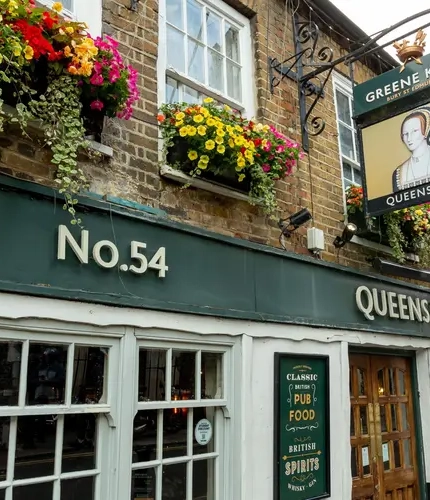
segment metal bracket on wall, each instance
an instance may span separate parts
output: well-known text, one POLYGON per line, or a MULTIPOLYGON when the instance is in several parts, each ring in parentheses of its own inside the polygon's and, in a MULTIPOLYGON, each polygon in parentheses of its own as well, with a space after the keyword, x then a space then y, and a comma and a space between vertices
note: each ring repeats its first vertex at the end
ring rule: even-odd
POLYGON ((138 10, 138 6, 139 0, 130 0, 130 8, 132 11, 136 11, 138 10))
POLYGON ((286 76, 297 82, 302 139, 302 146, 305 151, 309 152, 309 136, 319 135, 325 129, 325 121, 321 116, 310 117, 320 98, 324 97, 324 89, 333 69, 331 62, 333 58, 333 51, 328 45, 318 49, 318 44, 320 32, 318 25, 312 21, 300 21, 295 13, 293 17, 294 55, 280 62, 275 58, 269 58, 270 80, 271 94, 286 76), (304 71, 307 67, 314 69, 327 69, 328 73, 323 79, 318 76, 307 75, 304 71), (311 106, 307 106, 308 97, 314 97, 311 106))

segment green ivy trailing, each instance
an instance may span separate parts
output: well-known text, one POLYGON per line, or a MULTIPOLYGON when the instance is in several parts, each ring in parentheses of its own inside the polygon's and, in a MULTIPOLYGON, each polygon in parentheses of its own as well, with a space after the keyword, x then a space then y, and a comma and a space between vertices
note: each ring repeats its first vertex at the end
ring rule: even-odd
POLYGON ((78 165, 78 153, 80 149, 88 148, 88 143, 85 139, 85 130, 81 116, 80 89, 72 77, 66 74, 60 76, 52 74, 50 78, 46 92, 36 100, 30 101, 28 107, 32 119, 38 119, 43 121, 43 128, 46 141, 53 152, 52 163, 57 166, 56 181, 59 185, 59 192, 65 195, 65 207, 73 217, 71 223, 81 225, 81 219, 76 217, 76 212, 74 206, 79 202, 74 196, 82 189, 88 187, 88 182, 82 170, 78 165))

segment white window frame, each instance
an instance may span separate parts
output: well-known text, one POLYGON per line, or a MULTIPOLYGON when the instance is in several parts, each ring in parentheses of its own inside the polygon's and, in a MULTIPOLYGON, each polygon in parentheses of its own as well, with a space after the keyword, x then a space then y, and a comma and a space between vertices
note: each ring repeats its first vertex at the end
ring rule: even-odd
MULTIPOLYGON (((191 409, 203 407, 212 407, 223 412, 217 411, 215 415, 215 451, 202 455, 198 455, 197 460, 210 459, 215 460, 214 475, 214 493, 213 500, 222 500, 232 497, 234 485, 233 476, 231 472, 232 464, 232 453, 227 453, 234 438, 232 420, 232 415, 234 411, 232 407, 233 395, 233 342, 215 342, 211 339, 196 341, 194 335, 189 336, 182 334, 182 339, 178 339, 177 335, 167 333, 161 338, 159 334, 151 339, 151 333, 136 330, 137 345, 135 363, 135 387, 134 396, 136 403, 136 411, 147 410, 161 410, 175 408, 186 408, 191 409), (160 401, 138 402, 139 348, 146 349, 166 349, 170 351, 167 358, 166 367, 166 381, 170 379, 172 349, 182 351, 196 351, 196 374, 195 385, 196 399, 188 400, 172 401, 170 392, 166 392, 166 400, 160 401), (202 352, 223 353, 222 380, 222 399, 202 399, 196 396, 200 393, 200 377, 198 371, 202 352)), ((132 470, 158 467, 157 471, 162 471, 163 463, 170 464, 186 459, 189 469, 194 461, 190 456, 181 456, 178 460, 170 458, 163 459, 159 457, 151 462, 134 463, 130 466, 132 470)), ((191 488, 187 486, 187 500, 191 499, 191 488)), ((157 426, 162 425, 161 417, 159 412, 157 426)), ((160 497, 161 491, 157 490, 156 498, 160 497)), ((191 477, 188 469, 186 477, 191 477)))
POLYGON ((254 79, 254 71, 253 42, 251 34, 251 27, 249 19, 221 0, 195 0, 204 5, 217 12, 221 16, 228 19, 231 24, 239 29, 239 38, 241 58, 242 76, 242 100, 239 102, 216 90, 208 87, 196 80, 186 75, 167 65, 166 20, 166 0, 160 0, 159 5, 159 41, 157 67, 158 91, 158 100, 160 106, 166 102, 166 78, 169 76, 183 84, 187 85, 203 95, 209 96, 236 109, 240 110, 243 114, 249 118, 253 117, 255 112, 254 79))
POLYGON ((64 404, 26 405, 27 363, 20 363, 19 400, 17 406, 0 406, 0 417, 10 417, 9 441, 6 479, 0 482, 0 488, 5 490, 5 500, 12 500, 14 487, 45 483, 53 483, 53 500, 60 499, 62 480, 90 477, 94 477, 94 498, 98 500, 109 497, 108 484, 112 467, 109 453, 115 446, 111 427, 115 427, 117 421, 118 391, 119 350, 120 346, 119 340, 107 335, 97 336, 91 331, 69 329, 65 331, 48 327, 30 328, 17 327, 13 324, 9 327, 3 323, 0 328, 1 342, 22 342, 21 359, 27 359, 30 343, 43 343, 51 347, 55 345, 68 345, 65 387, 65 399, 64 404), (13 479, 17 439, 17 420, 19 416, 50 415, 57 415, 54 469, 53 475, 31 477, 24 479, 13 479), (73 381, 74 345, 83 346, 97 346, 109 348, 109 354, 103 389, 108 392, 106 403, 86 404, 72 404, 71 393, 73 381), (84 413, 99 414, 97 443, 95 451, 95 468, 87 471, 61 472, 64 420, 65 415, 85 414, 84 413))
MULTIPOLYGON (((62 15, 75 21, 84 22, 89 26, 88 31, 91 35, 93 37, 101 36, 102 32, 102 0, 72 0, 74 4, 73 12, 66 9, 62 10, 62 15)), ((55 0, 36 0, 41 4, 51 8, 55 0)))
MULTIPOLYGON (((353 83, 341 74, 335 72, 332 79, 333 87, 333 99, 335 108, 336 124, 338 135, 338 143, 340 163, 341 169, 342 189, 345 194, 345 180, 343 166, 344 160, 350 164, 353 170, 358 170, 362 176, 362 170, 360 162, 360 154, 358 146, 354 127, 346 123, 339 119, 336 95, 337 91, 341 93, 347 97, 349 102, 351 121, 353 116, 353 83), (356 160, 342 153, 339 123, 346 127, 352 132, 353 147, 356 155, 356 160)), ((346 212, 346 204, 344 199, 344 207, 346 212)), ((346 180, 350 182, 347 178, 346 180)))

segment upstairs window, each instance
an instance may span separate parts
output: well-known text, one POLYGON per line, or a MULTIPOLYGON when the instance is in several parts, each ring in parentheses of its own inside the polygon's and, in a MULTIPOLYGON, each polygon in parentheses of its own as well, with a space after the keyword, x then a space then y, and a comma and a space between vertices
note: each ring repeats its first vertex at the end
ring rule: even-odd
MULTIPOLYGON (((62 14, 66 17, 81 22, 87 23, 89 29, 89 33, 94 37, 101 36, 102 30, 102 0, 62 0, 63 10, 62 14)), ((41 4, 50 8, 53 6, 54 1, 50 0, 36 0, 41 4)))
POLYGON ((160 90, 160 102, 187 102, 191 104, 201 102, 203 98, 208 96, 242 111, 246 111, 248 115, 252 114, 253 102, 252 90, 254 85, 249 83, 253 81, 252 60, 252 44, 249 20, 222 1, 208 3, 198 0, 162 0, 160 6, 159 82, 165 81, 165 85, 160 90))
POLYGON ((334 96, 337 122, 339 146, 342 168, 343 187, 345 191, 351 185, 362 185, 362 179, 359 153, 357 135, 353 118, 353 104, 352 85, 350 81, 337 74, 334 78, 334 96))

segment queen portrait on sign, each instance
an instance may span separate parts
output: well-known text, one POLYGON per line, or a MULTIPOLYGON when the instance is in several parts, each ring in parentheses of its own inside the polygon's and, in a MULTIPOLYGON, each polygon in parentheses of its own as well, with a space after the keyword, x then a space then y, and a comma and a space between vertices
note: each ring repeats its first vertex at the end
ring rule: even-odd
POLYGON ((394 171, 393 176, 393 192, 421 185, 430 182, 430 148, 429 144, 430 124, 430 108, 418 108, 405 117, 402 123, 400 132, 402 141, 411 154, 407 160, 394 171))

